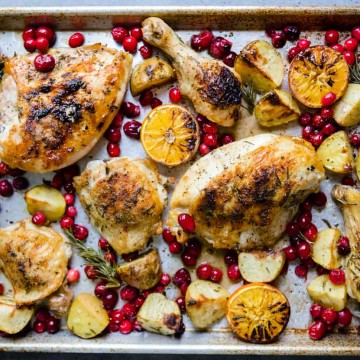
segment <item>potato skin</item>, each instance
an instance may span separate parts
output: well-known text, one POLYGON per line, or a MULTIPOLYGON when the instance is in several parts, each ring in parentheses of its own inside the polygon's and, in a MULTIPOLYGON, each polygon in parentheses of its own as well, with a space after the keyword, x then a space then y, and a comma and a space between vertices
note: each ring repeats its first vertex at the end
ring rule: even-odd
POLYGON ((153 249, 148 253, 141 257, 131 262, 126 263, 122 264, 117 268, 117 272, 120 278, 129 285, 141 290, 146 290, 151 288, 156 285, 159 281, 162 273, 160 259, 157 250, 153 249))

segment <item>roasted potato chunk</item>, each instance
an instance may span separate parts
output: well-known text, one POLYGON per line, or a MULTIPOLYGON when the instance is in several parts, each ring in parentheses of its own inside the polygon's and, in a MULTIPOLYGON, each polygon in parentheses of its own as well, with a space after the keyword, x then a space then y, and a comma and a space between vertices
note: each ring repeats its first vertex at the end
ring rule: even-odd
POLYGON ((262 282, 267 283, 275 280, 280 273, 285 263, 286 257, 284 251, 254 251, 252 252, 241 252, 239 255, 239 259, 238 263, 240 272, 245 280, 249 282, 262 282))
POLYGON ((132 73, 130 81, 130 89, 133 96, 137 96, 144 91, 150 89, 154 87, 159 86, 172 81, 176 79, 176 75, 174 70, 169 63, 162 59, 157 58, 153 57, 145 60, 141 63, 135 67, 132 73))
POLYGON ((275 89, 264 95, 256 105, 254 110, 255 116, 261 126, 268 127, 276 126, 284 124, 294 120, 297 120, 300 114, 300 110, 297 104, 293 98, 292 98, 291 94, 282 90, 275 89))
POLYGON ((144 329, 148 331, 165 335, 172 335, 176 333, 181 329, 182 323, 182 316, 179 307, 175 301, 168 299, 163 295, 159 293, 152 293, 147 297, 140 310, 137 316, 137 320, 144 329))
POLYGON ((317 154, 320 160, 325 168, 336 173, 344 174, 352 172, 355 166, 354 161, 352 149, 347 135, 344 131, 338 131, 326 139, 324 141, 317 150, 317 154))
POLYGON ((186 310, 188 315, 194 326, 201 329, 209 326, 220 319, 225 315, 227 300, 231 294, 221 286, 205 280, 198 280, 191 283, 188 288, 185 296, 186 310))
POLYGON ((234 66, 235 70, 241 77, 243 82, 247 84, 251 83, 254 88, 259 91, 269 91, 278 87, 281 85, 284 75, 284 64, 281 55, 274 47, 264 40, 255 40, 244 47, 240 53, 236 58, 234 66))
POLYGON ((160 261, 157 250, 153 249, 148 253, 137 259, 131 262, 126 262, 122 264, 117 268, 117 272, 121 280, 134 287, 141 290, 146 290, 151 288, 157 284, 161 277, 161 266, 160 261))
POLYGON ((76 297, 71 306, 67 320, 67 326, 70 331, 81 338, 93 338, 102 332, 109 324, 109 317, 107 311, 103 307, 102 302, 96 296, 85 293, 81 293, 76 297))
POLYGON ((347 88, 343 96, 334 106, 334 118, 337 123, 341 126, 352 126, 358 124, 360 121, 360 84, 354 84, 350 83, 352 84, 348 84, 347 88))

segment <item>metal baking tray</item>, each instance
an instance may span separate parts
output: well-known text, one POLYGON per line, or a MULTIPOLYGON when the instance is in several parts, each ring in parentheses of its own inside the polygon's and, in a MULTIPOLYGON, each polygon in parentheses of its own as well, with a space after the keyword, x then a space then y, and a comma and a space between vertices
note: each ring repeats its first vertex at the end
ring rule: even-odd
MULTIPOLYGON (((54 26, 57 31, 56 47, 67 46, 67 38, 77 29, 85 34, 86 44, 98 42, 106 43, 111 47, 121 48, 112 40, 110 29, 116 24, 130 25, 139 23, 148 16, 158 16, 170 24, 187 43, 192 33, 207 28, 230 39, 233 43, 233 50, 237 52, 251 40, 266 38, 264 30, 269 26, 278 26, 294 22, 301 26, 302 34, 319 43, 323 35, 321 31, 331 26, 346 31, 359 24, 360 14, 360 7, 167 7, 150 7, 146 8, 134 7, 76 7, 72 8, 0 8, 0 52, 10 56, 15 52, 24 53, 20 32, 29 24, 48 24, 54 26)), ((309 339, 306 330, 310 322, 309 308, 310 301, 305 288, 306 283, 294 275, 294 267, 290 266, 287 276, 281 276, 275 284, 286 293, 291 303, 292 315, 287 329, 276 343, 265 345, 256 345, 242 342, 231 333, 224 320, 217 324, 208 332, 196 332, 185 318, 187 332, 179 339, 144 332, 125 335, 117 333, 89 340, 80 339, 67 331, 64 323, 61 331, 54 335, 45 334, 37 334, 32 331, 24 336, 0 338, 0 351, 144 353, 219 354, 260 354, 287 355, 291 354, 314 355, 360 355, 359 337, 356 333, 357 320, 352 330, 345 334, 341 333, 331 334, 321 341, 315 342, 309 339)), ((28 216, 22 193, 17 192, 11 199, 1 199, 0 227, 5 226, 28 216)), ((316 225, 321 229, 325 228, 322 219, 326 218, 332 224, 337 225, 343 230, 342 216, 330 198, 325 210, 314 215, 316 225)), ((159 237, 154 237, 154 244, 159 248, 164 271, 173 274, 181 265, 179 258, 170 255, 165 244, 159 237)), ((253 117, 245 116, 233 130, 239 138, 260 132, 253 117)), ((140 143, 123 136, 121 142, 122 156, 137 157, 145 156, 140 143)), ((106 142, 102 139, 97 145, 79 164, 83 170, 89 160, 106 158, 106 142)), ((96 246, 99 234, 92 230, 84 213, 80 211, 76 222, 90 227, 88 244, 96 246)), ((81 271, 81 282, 74 286, 75 293, 93 291, 94 285, 81 271)), ((32 185, 39 184, 45 179, 51 179, 52 174, 26 174, 32 185)), ((295 123, 275 131, 278 133, 300 135, 300 129, 295 123)), ((171 171, 165 168, 159 168, 163 175, 179 176, 187 169, 187 165, 171 171)), ((207 261, 220 263, 221 254, 214 254, 210 251, 204 251, 203 257, 207 261)), ((169 86, 156 90, 156 95, 167 103, 169 86)), ((328 179, 322 183, 322 189, 328 193, 334 179, 328 179)), ((83 261, 74 255, 71 265, 79 268, 83 267, 83 261)), ((171 298, 176 296, 176 289, 169 287, 166 294, 171 298)), ((289 42, 281 51, 285 58, 286 51, 293 45, 289 42)), ((224 282, 231 291, 239 285, 224 282)), ((352 303, 352 310, 358 315, 358 304, 352 303)), ((137 102, 128 92, 126 100, 137 102)), ((192 110, 190 103, 184 101, 182 105, 192 110)), ((0 274, 0 281, 8 285, 5 278, 0 274)), ((135 64, 141 60, 138 53, 134 60, 135 64)), ((141 120, 147 112, 142 109, 141 120)), ((316 274, 309 274, 308 281, 316 274)), ((81 209, 79 202, 76 208, 81 209)), ((284 80, 283 88, 287 86, 284 80)))

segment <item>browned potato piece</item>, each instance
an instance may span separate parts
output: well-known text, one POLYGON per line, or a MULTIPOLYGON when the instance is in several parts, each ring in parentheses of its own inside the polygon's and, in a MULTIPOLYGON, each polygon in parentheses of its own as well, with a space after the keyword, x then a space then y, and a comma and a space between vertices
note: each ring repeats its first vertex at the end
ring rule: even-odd
POLYGON ((165 84, 176 79, 175 71, 174 70, 169 63, 162 59, 157 58, 153 57, 145 60, 141 63, 135 67, 132 73, 130 81, 130 89, 133 96, 137 96, 144 91, 152 88, 158 86, 165 84))
POLYGON ((160 261, 157 250, 153 249, 148 253, 141 257, 131 262, 127 262, 122 264, 117 268, 117 272, 120 278, 129 285, 141 290, 146 290, 151 288, 157 284, 161 277, 161 266, 160 261))

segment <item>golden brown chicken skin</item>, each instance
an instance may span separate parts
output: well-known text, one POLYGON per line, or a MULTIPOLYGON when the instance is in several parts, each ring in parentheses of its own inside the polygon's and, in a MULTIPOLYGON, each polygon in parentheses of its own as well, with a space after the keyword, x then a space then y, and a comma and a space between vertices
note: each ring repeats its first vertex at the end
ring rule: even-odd
POLYGON ((67 166, 77 161, 89 152, 110 124, 118 110, 126 90, 132 63, 132 55, 112 49, 100 44, 96 44, 75 49, 67 48, 52 49, 48 52, 56 59, 56 67, 49 73, 36 72, 33 62, 36 54, 18 55, 5 60, 4 76, 0 86, 0 158, 11 166, 34 172, 46 172, 67 166))

